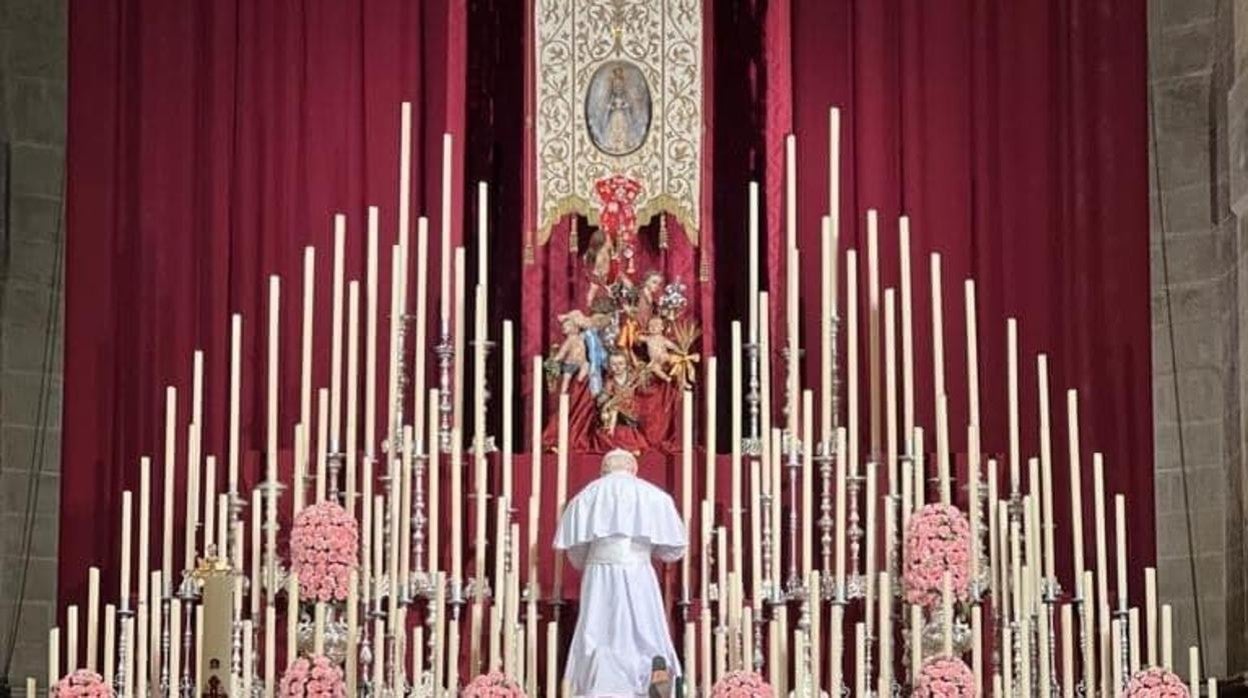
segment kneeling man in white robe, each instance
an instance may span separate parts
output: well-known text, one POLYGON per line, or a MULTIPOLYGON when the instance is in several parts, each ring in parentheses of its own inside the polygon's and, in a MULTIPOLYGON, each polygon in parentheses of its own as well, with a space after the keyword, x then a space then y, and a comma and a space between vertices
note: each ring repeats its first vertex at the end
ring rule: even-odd
POLYGON ((576 696, 645 696, 649 691, 652 671, 662 658, 673 682, 680 672, 677 656, 671 637, 652 557, 668 563, 681 559, 688 544, 686 532, 671 495, 637 476, 637 461, 630 452, 617 450, 604 456, 603 475, 585 487, 567 505, 558 526, 554 547, 565 552, 574 567, 583 570, 579 614, 564 674, 576 696))

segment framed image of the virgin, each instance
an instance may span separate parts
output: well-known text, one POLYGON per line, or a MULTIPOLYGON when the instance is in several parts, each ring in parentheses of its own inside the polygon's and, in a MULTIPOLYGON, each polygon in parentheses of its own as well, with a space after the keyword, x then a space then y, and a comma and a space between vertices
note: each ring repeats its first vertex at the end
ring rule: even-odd
POLYGON ((635 64, 621 59, 602 63, 591 78, 585 101, 585 118, 591 141, 601 152, 614 156, 625 156, 643 146, 650 129, 651 105, 650 91, 645 76, 635 64))

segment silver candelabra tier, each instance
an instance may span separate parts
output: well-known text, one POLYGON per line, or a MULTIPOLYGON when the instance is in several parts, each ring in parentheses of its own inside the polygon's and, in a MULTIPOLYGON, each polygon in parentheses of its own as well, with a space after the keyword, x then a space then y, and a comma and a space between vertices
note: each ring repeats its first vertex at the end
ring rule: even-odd
POLYGON ((858 473, 851 473, 846 476, 846 488, 848 515, 846 536, 849 542, 849 573, 846 577, 845 599, 855 599, 864 597, 866 589, 866 579, 860 568, 860 556, 861 542, 864 535, 859 516, 858 493, 866 477, 858 473))

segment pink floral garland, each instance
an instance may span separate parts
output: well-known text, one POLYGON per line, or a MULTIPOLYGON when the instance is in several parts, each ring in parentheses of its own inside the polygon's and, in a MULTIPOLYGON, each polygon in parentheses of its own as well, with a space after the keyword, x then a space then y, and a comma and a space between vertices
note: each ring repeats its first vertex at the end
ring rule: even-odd
POLYGON ((1181 678, 1174 673, 1161 667, 1150 667, 1136 672, 1130 679, 1125 694, 1127 698, 1189 698, 1190 694, 1188 687, 1181 678))
POLYGON ((496 671, 476 676, 462 691, 462 698, 526 698, 526 694, 519 683, 502 672, 496 671))
POLYGON ((53 688, 52 695, 61 698, 77 697, 92 698, 111 698, 114 694, 113 689, 105 683, 101 675, 87 669, 79 669, 61 678, 53 688))
POLYGON ((731 671, 722 676, 714 685, 712 689, 712 698, 773 698, 773 689, 758 673, 747 671, 731 671))
POLYGON ((911 517, 905 533, 903 582, 907 602, 930 609, 940 604, 944 573, 950 572, 955 599, 963 601, 968 598, 970 541, 969 524, 961 511, 951 505, 930 504, 923 507, 911 517))
POLYGON ((937 656, 926 661, 922 666, 912 694, 913 698, 972 698, 975 694, 975 678, 971 669, 959 658, 948 656, 937 656))
POLYGON ((343 671, 325 655, 317 655, 311 659, 300 657, 289 666, 281 678, 279 695, 292 698, 346 698, 346 689, 343 671))
POLYGON ((338 503, 322 502, 305 508, 296 516, 291 535, 291 552, 292 568, 298 577, 301 598, 314 601, 346 601, 348 594, 348 583, 350 572, 358 567, 358 526, 354 519, 338 503))

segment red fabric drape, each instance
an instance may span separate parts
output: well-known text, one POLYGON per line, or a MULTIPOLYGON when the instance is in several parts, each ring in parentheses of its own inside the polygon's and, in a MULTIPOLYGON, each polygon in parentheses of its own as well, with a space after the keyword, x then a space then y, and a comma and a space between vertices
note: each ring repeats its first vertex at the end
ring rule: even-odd
MULTIPOLYGON (((88 564, 114 565, 119 551, 117 525, 122 488, 137 489, 139 455, 154 454, 154 491, 161 488, 164 385, 179 385, 179 463, 184 463, 192 351, 205 349, 205 454, 216 454, 224 467, 227 415, 229 314, 244 313, 243 487, 263 478, 265 342, 268 274, 282 275, 281 445, 289 449, 297 414, 302 247, 318 246, 315 386, 328 384, 331 215, 338 210, 348 215, 347 278, 364 278, 366 206, 381 204, 382 321, 387 312, 389 246, 397 239, 399 102, 413 101, 412 215, 433 211, 430 284, 436 287, 438 179, 442 131, 464 134, 465 0, 399 0, 205 3, 161 0, 105 0, 73 5, 70 20, 66 354, 65 438, 63 460, 59 594, 66 599, 83 598, 88 564)), ((179 471, 176 521, 180 531, 183 476, 179 471)), ((462 136, 457 141, 457 173, 463 173, 462 136)), ((387 356, 384 335, 377 351, 387 356)))
MULTIPOLYGON (((1007 453, 1005 318, 1018 317, 1022 458, 1039 453, 1036 353, 1049 354, 1055 497, 1059 521, 1068 521, 1065 389, 1080 391, 1086 533, 1091 538, 1091 452, 1105 452, 1107 493, 1127 493, 1133 589, 1142 589, 1141 569, 1154 559, 1148 265, 1145 12, 1142 4, 1115 0, 965 0, 931 3, 914 0, 794 0, 768 12, 791 13, 791 37, 768 37, 768 50, 792 51, 792 93, 768 89, 768 99, 792 98, 793 128, 799 139, 799 244, 805 251, 819 250, 819 217, 827 208, 827 109, 842 106, 841 249, 859 249, 859 279, 866 284, 866 210, 879 209, 882 288, 898 286, 898 215, 911 216, 917 423, 931 431, 934 425, 929 252, 943 255, 945 366, 952 450, 965 454, 967 410, 964 278, 977 280, 982 431, 985 453, 1007 453)), ((805 383, 818 385, 818 254, 802 254, 805 383)), ((1070 529, 1057 531, 1061 581, 1069 591, 1070 529)), ((866 296, 860 292, 860 356, 866 357, 866 296)), ((768 217, 772 242, 783 240, 782 217, 768 217)), ((859 410, 866 416, 869 397, 863 362, 859 410)), ((769 206, 782 211, 775 182, 768 182, 769 206)), ((770 104, 767 113, 784 114, 783 105, 770 104)))

